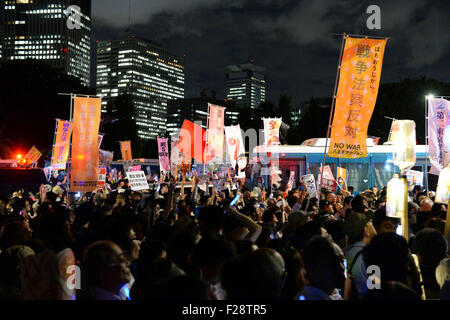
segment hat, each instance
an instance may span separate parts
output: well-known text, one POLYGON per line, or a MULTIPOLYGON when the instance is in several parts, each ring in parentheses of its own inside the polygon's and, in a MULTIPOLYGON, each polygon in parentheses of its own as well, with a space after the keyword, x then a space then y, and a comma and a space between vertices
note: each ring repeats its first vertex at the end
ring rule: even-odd
POLYGON ((289 213, 288 220, 288 225, 292 225, 291 226, 305 223, 307 220, 308 215, 306 212, 302 211, 297 211, 290 214, 289 213))
POLYGON ((436 269, 435 274, 436 279, 441 289, 446 281, 450 280, 450 258, 446 258, 440 261, 440 263, 436 269))

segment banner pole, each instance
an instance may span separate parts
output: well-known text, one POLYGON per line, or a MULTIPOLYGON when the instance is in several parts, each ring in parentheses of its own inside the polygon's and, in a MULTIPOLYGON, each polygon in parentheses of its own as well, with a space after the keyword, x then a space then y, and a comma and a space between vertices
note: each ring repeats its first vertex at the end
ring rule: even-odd
MULTIPOLYGON (((56 122, 55 127, 55 131, 53 143, 52 154, 51 158, 50 162, 51 160, 51 166, 53 162, 53 161, 55 145, 58 128, 58 125, 59 119, 55 119, 56 122)), ((54 171, 51 168, 50 172, 54 171)))
POLYGON ((336 77, 334 91, 332 100, 332 104, 330 113, 329 122, 327 129, 327 134, 325 140, 325 145, 322 166, 322 170, 320 186, 319 195, 319 201, 320 199, 320 194, 321 190, 323 187, 323 176, 324 178, 323 171, 325 166, 327 149, 328 145, 328 139, 330 138, 331 132, 332 119, 333 119, 335 105, 338 86, 338 82, 339 80, 343 54, 345 41, 347 36, 345 33, 343 35, 339 60, 336 77))
POLYGON ((67 192, 66 195, 66 208, 69 209, 69 201, 70 183, 71 163, 72 136, 72 132, 73 114, 73 107, 75 94, 71 94, 70 109, 70 114, 69 118, 70 124, 69 133, 70 131, 69 141, 68 160, 71 160, 67 162, 66 187, 67 192))

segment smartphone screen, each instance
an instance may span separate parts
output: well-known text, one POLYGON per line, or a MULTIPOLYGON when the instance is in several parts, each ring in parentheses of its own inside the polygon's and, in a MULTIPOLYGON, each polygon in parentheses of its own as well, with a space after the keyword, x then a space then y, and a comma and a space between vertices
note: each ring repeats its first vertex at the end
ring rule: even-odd
POLYGON ((233 200, 230 204, 230 206, 234 206, 240 198, 240 194, 238 194, 233 200))
POLYGON ((344 265, 344 271, 345 269, 344 273, 346 280, 348 276, 347 263, 347 259, 344 259, 343 263, 344 265))

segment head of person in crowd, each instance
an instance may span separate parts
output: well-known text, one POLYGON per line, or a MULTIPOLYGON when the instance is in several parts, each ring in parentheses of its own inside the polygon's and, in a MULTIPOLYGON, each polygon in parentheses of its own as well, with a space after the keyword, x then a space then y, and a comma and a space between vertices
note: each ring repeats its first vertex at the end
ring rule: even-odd
POLYGON ((111 241, 119 246, 124 254, 126 259, 130 262, 137 260, 139 254, 142 237, 140 226, 136 218, 132 215, 126 214, 126 210, 123 210, 121 215, 120 213, 108 216, 104 220, 102 230, 103 239, 111 241))
POLYGON ((440 203, 434 203, 431 209, 431 217, 438 217, 442 219, 446 219, 446 215, 447 209, 445 205, 440 203))
POLYGON ((365 266, 378 266, 381 273, 381 286, 383 287, 383 282, 396 281, 401 282, 419 294, 420 292, 420 280, 418 272, 415 266, 410 253, 407 242, 404 238, 394 233, 381 233, 372 238, 369 244, 364 247, 362 255, 365 266))
POLYGON ((333 244, 329 239, 322 237, 316 236, 309 241, 303 250, 302 255, 304 266, 302 273, 303 281, 306 286, 304 290, 299 293, 299 297, 303 297, 307 300, 315 300, 326 299, 337 289, 341 289, 344 287, 345 275, 344 258, 342 254, 333 244))
POLYGON ((326 212, 328 214, 333 214, 334 212, 333 203, 328 201, 329 200, 320 200, 319 205, 320 212, 326 212))
POLYGON ((23 219, 16 219, 6 223, 1 229, 0 236, 0 246, 3 251, 13 246, 20 245, 24 245, 28 243, 32 238, 32 231, 30 227, 28 222, 23 219))
POLYGON ((33 250, 30 247, 22 245, 15 245, 9 247, 0 254, 0 299, 5 300, 21 300, 21 278, 20 280, 22 265, 22 261, 27 257, 35 254, 33 250))
POLYGON ((323 228, 318 220, 311 220, 313 221, 308 221, 298 228, 295 233, 291 240, 293 245, 295 249, 301 251, 309 240, 315 236, 325 236, 324 228, 323 228))
POLYGON ((450 281, 450 258, 445 258, 440 261, 440 262, 437 268, 436 269, 435 274, 436 280, 442 290, 445 284, 445 283, 450 281))
POLYGON ((362 195, 358 195, 352 199, 351 203, 351 207, 353 211, 360 213, 366 213, 369 208, 368 205, 366 198, 362 195))
POLYGON ((343 205, 343 209, 346 210, 350 209, 351 207, 351 202, 353 198, 353 196, 346 196, 344 199, 343 205))
POLYGON ((327 201, 333 206, 335 205, 338 199, 337 198, 336 194, 332 193, 334 192, 329 192, 326 196, 326 201, 327 201))
POLYGON ((342 249, 346 247, 348 243, 348 239, 345 232, 344 225, 344 221, 340 220, 327 220, 323 225, 323 226, 336 244, 342 249))
POLYGON ((192 264, 200 273, 201 278, 212 284, 217 284, 220 280, 223 264, 227 261, 231 259, 236 255, 235 248, 231 242, 221 239, 215 239, 206 237, 201 239, 195 247, 190 258, 192 264))
POLYGON ((208 207, 203 207, 199 209, 198 218, 198 222, 200 230, 202 236, 217 237, 222 233, 223 223, 225 216, 224 209, 218 206, 206 206, 208 207))
POLYGON ((92 290, 88 295, 88 299, 101 300, 119 300, 123 299, 119 296, 121 288, 131 280, 131 274, 127 260, 119 246, 110 241, 98 241, 88 246, 84 254, 83 259, 82 269, 85 276, 87 287, 92 290))
POLYGON ((445 220, 443 220, 439 217, 432 217, 428 219, 424 225, 424 228, 430 228, 434 229, 438 231, 442 234, 444 234, 445 230, 445 220))
POLYGON ((163 282, 155 288, 155 295, 151 298, 158 301, 199 301, 197 302, 212 300, 216 300, 207 281, 190 275, 180 275, 163 282))
POLYGON ((282 256, 285 263, 286 274, 286 280, 280 298, 283 300, 292 300, 296 295, 304 286, 303 279, 301 275, 301 271, 304 267, 302 258, 300 254, 290 243, 290 242, 284 239, 273 239, 268 243, 267 247, 276 250, 282 256))
POLYGON ((223 267, 221 278, 222 287, 226 292, 227 300, 237 301, 242 300, 263 301, 270 301, 278 299, 284 286, 286 273, 284 260, 278 252, 272 249, 266 248, 259 249, 250 254, 239 256, 226 262, 223 267))
POLYGON ((396 232, 397 228, 400 223, 400 219, 396 218, 389 217, 386 215, 386 211, 385 207, 380 209, 376 210, 373 217, 373 224, 377 233, 377 234, 391 232, 396 232))
POLYGON ((426 197, 420 201, 420 211, 423 212, 428 212, 432 210, 433 205, 433 201, 427 197, 426 197))
POLYGON ((346 217, 343 224, 343 228, 344 232, 347 236, 348 244, 352 244, 363 241, 366 243, 370 242, 373 235, 368 225, 368 221, 367 217, 363 214, 356 212, 350 212, 346 217))

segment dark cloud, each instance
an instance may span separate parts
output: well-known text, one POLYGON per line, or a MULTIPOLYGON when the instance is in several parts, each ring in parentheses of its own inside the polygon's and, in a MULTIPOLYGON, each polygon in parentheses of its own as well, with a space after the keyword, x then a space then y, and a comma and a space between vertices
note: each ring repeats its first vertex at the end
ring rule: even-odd
MULTIPOLYGON (((332 34, 342 32, 390 37, 386 51, 383 69, 382 81, 389 82, 422 74, 442 80, 448 81, 450 37, 449 2, 445 0, 351 1, 320 0, 314 1, 282 0, 150 0, 133 0, 132 30, 135 34, 162 44, 180 55, 186 54, 186 97, 197 96, 201 88, 214 89, 223 97, 225 67, 230 64, 241 63, 254 59, 256 63, 267 68, 269 99, 276 100, 282 92, 291 95, 297 104, 312 96, 332 96, 341 41, 340 37, 332 34), (366 28, 366 8, 372 4, 380 5, 382 30, 371 31, 366 28)), ((101 40, 117 37, 124 34, 128 24, 128 0, 94 0, 93 21, 95 38, 101 40)))

